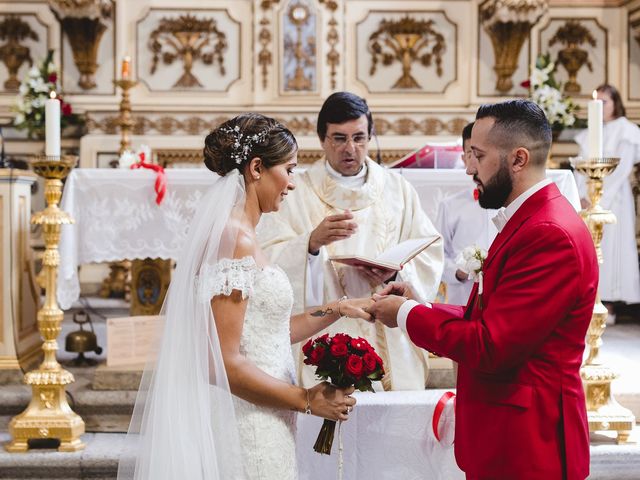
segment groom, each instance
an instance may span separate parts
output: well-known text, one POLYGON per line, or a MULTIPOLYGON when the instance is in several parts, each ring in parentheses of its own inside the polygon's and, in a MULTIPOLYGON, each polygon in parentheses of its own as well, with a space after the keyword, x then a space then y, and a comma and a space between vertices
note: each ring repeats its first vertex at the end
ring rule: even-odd
POLYGON ((470 142, 473 154, 466 167, 478 187, 480 205, 484 208, 502 208, 494 221, 499 231, 483 264, 482 293, 476 282, 466 307, 435 304, 420 304, 402 297, 410 295, 410 287, 399 283, 389 284, 368 312, 388 327, 401 327, 416 345, 459 363, 457 387, 455 452, 457 463, 470 479, 584 479, 589 474, 589 436, 584 395, 579 370, 597 289, 598 267, 593 241, 584 223, 553 183, 545 178, 545 164, 551 141, 551 130, 542 110, 529 100, 516 100, 479 107, 470 142))

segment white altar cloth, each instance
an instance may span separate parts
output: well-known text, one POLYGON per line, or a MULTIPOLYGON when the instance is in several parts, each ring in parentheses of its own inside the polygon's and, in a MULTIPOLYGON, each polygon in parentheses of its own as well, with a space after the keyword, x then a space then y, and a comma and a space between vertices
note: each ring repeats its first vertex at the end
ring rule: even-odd
MULTIPOLYGON (((446 390, 425 390, 370 393, 354 393, 357 403, 347 422, 342 424, 343 452, 343 480, 424 480, 456 480, 466 478, 455 462, 452 442, 455 423, 453 399, 447 403, 441 416, 439 429, 441 441, 437 441, 433 433, 432 422, 433 412, 437 402, 446 390)), ((321 455, 312 450, 322 423, 322 418, 300 414, 298 418, 297 451, 300 480, 321 480, 338 478, 339 440, 337 427, 331 455, 321 455)))
MULTIPOLYGON (((78 266, 89 263, 148 258, 177 259, 190 221, 199 200, 218 177, 202 167, 190 169, 166 169, 167 193, 161 205, 156 205, 154 189, 155 173, 147 170, 109 169, 73 169, 64 186, 61 208, 75 218, 75 224, 62 226, 60 244, 60 262, 57 295, 61 309, 69 309, 80 293, 78 266)), ((445 197, 462 189, 475 187, 470 177, 462 170, 401 169, 397 171, 414 185, 420 197, 422 207, 435 223, 438 205, 445 197)), ((573 174, 566 170, 548 170, 547 174, 558 186, 578 211, 579 198, 573 174)))

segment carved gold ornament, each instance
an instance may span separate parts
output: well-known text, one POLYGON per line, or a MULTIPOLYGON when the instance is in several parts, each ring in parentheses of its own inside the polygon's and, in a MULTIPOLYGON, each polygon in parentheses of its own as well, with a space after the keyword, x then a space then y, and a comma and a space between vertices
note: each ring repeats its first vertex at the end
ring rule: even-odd
POLYGON ((201 19, 189 14, 174 18, 163 18, 158 27, 150 34, 149 47, 153 55, 150 73, 155 74, 160 58, 165 65, 170 65, 179 58, 183 64, 183 74, 173 87, 191 88, 203 86, 192 72, 194 62, 199 59, 206 65, 218 63, 221 76, 226 74, 223 53, 228 47, 226 35, 218 29, 215 19, 201 19))
POLYGON ((339 41, 339 35, 337 27, 338 23, 335 14, 338 7, 337 2, 332 0, 320 0, 320 4, 325 4, 326 8, 330 11, 332 16, 328 23, 329 29, 326 39, 329 46, 329 51, 327 52, 326 59, 330 69, 331 89, 335 91, 336 85, 336 78, 337 68, 340 63, 340 54, 336 47, 339 41))
POLYGON ((258 64, 260 65, 262 78, 262 85, 266 90, 268 79, 268 68, 273 62, 272 54, 269 48, 272 38, 270 27, 269 29, 270 21, 268 15, 272 5, 278 3, 278 0, 264 0, 260 2, 260 7, 263 13, 262 19, 260 21, 260 30, 258 36, 258 38, 261 48, 258 54, 258 64))
POLYGON ((312 90, 312 77, 305 75, 304 68, 310 66, 314 66, 316 55, 315 37, 303 38, 303 28, 308 22, 310 15, 309 9, 306 5, 299 3, 295 3, 290 6, 287 15, 292 24, 296 26, 296 40, 294 41, 287 35, 284 40, 285 55, 294 57, 295 65, 294 75, 286 80, 286 90, 305 91, 312 90))
POLYGON ((9 73, 9 77, 4 83, 4 89, 11 91, 17 91, 20 85, 17 75, 20 68, 25 61, 31 66, 33 63, 30 53, 30 49, 26 46, 22 45, 21 42, 26 39, 39 40, 37 33, 32 30, 29 24, 25 22, 17 15, 7 15, 0 23, 0 40, 6 41, 0 48, 0 59, 6 66, 9 73))
POLYGON ((480 20, 492 43, 495 58, 494 69, 497 75, 496 90, 502 93, 506 93, 513 87, 512 76, 516 70, 521 49, 525 41, 529 36, 531 29, 548 10, 548 0, 488 0, 480 5, 480 20))
MULTIPOLYGON (((607 309, 602 303, 598 291, 586 337, 588 355, 580 370, 586 397, 588 423, 590 432, 606 430, 617 432, 617 443, 626 443, 636 422, 632 412, 619 405, 613 397, 610 386, 617 375, 599 359, 599 351, 602 344, 601 337, 606 327, 607 309)), ((601 246, 604 225, 616 222, 615 214, 602 208, 599 203, 602 196, 605 178, 612 173, 619 163, 620 158, 591 158, 576 163, 575 169, 586 176, 590 204, 589 208, 580 212, 590 231, 597 253, 599 264, 603 262, 601 246)))
POLYGON ((80 73, 78 84, 83 90, 89 90, 96 87, 95 76, 98 67, 97 54, 101 39, 107 28, 106 20, 111 19, 112 9, 111 2, 104 0, 48 0, 51 8, 61 24, 62 30, 67 37, 71 46, 75 65, 80 73))
POLYGON ((553 46, 557 42, 566 46, 558 54, 558 62, 568 71, 569 79, 565 86, 565 91, 571 93, 579 93, 581 90, 581 85, 576 81, 578 71, 586 64, 590 72, 594 70, 589 59, 589 52, 578 47, 586 42, 595 47, 597 42, 589 30, 576 20, 568 20, 563 26, 559 27, 549 42, 549 46, 553 46))
POLYGON ((417 62, 428 68, 435 63, 437 76, 442 76, 442 57, 446 49, 445 40, 442 34, 435 29, 433 20, 416 20, 408 16, 396 21, 383 19, 380 23, 379 28, 369 37, 368 50, 371 54, 372 62, 370 73, 371 77, 375 74, 379 63, 387 67, 397 61, 402 65, 402 75, 391 88, 397 89, 405 89, 422 88, 411 74, 412 63, 417 62))

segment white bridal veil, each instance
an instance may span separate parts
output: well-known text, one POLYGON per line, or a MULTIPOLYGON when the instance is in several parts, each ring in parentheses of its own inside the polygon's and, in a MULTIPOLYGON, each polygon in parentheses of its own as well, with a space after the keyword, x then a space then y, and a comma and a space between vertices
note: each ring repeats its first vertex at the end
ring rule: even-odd
POLYGON ((210 302, 211 292, 202 291, 203 281, 199 284, 198 279, 202 272, 222 258, 232 258, 237 232, 233 227, 232 217, 244 208, 245 194, 243 177, 236 169, 216 181, 203 198, 192 220, 182 254, 178 260, 161 314, 160 320, 157 355, 147 366, 143 375, 118 472, 118 479, 188 480, 236 480, 244 477, 232 397, 224 367, 210 302))

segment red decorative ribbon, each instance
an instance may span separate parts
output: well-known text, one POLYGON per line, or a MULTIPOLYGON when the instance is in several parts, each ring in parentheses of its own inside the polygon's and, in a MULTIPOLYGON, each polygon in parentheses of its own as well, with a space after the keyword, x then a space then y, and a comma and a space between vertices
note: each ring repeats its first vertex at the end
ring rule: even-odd
POLYGON ((131 169, 145 168, 152 170, 156 173, 156 179, 155 183, 154 188, 156 195, 156 204, 160 205, 166 193, 167 186, 166 175, 163 167, 159 165, 154 164, 145 162, 145 156, 144 152, 140 152, 139 155, 140 161, 131 165, 131 169))
POLYGON ((432 421, 432 429, 435 437, 440 443, 440 436, 438 430, 438 424, 447 403, 451 398, 454 398, 454 403, 456 394, 450 391, 447 391, 442 395, 438 401, 434 410, 432 421))

